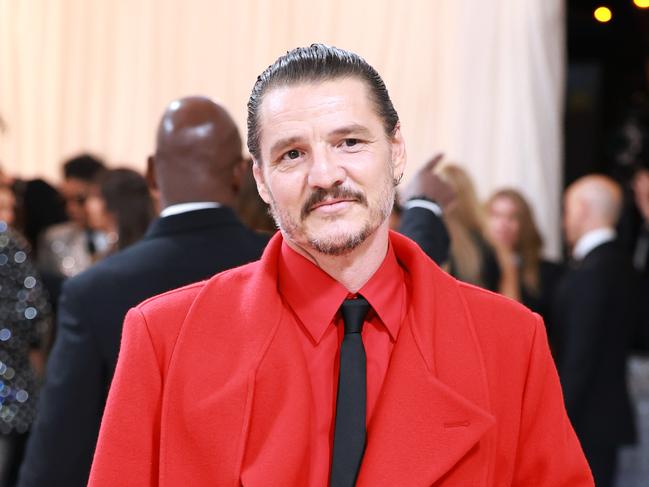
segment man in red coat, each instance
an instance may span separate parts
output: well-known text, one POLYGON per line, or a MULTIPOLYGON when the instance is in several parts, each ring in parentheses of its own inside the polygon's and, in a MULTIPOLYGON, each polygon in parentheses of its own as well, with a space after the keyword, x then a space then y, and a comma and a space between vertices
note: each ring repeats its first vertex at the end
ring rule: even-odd
POLYGON ((327 46, 313 45, 284 54, 257 79, 248 106, 248 143, 258 188, 280 228, 259 262, 216 275, 211 280, 154 297, 131 310, 126 319, 119 361, 107 403, 89 485, 95 486, 393 486, 593 486, 591 474, 565 411, 559 383, 540 318, 518 304, 456 280, 441 271, 412 241, 388 230, 388 218, 407 157, 397 114, 379 74, 356 54, 327 46))

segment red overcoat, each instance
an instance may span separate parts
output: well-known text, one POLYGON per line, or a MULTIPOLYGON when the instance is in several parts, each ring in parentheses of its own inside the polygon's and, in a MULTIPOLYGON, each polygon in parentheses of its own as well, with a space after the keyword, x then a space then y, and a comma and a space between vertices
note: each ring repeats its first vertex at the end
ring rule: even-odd
MULTIPOLYGON (((277 289, 277 262, 282 240, 279 234, 272 239, 260 261, 216 275, 213 279, 151 298, 129 312, 125 323, 119 360, 106 407, 89 483, 91 487, 202 486, 290 487, 307 486, 312 412, 310 381, 298 336, 277 289)), ((565 411, 560 386, 541 319, 519 304, 483 290, 458 282, 439 269, 412 241, 393 232, 390 240, 409 281, 409 310, 394 347, 387 375, 367 433, 367 445, 357 485, 370 487, 469 486, 520 486, 577 487, 594 485, 588 466, 565 411)))

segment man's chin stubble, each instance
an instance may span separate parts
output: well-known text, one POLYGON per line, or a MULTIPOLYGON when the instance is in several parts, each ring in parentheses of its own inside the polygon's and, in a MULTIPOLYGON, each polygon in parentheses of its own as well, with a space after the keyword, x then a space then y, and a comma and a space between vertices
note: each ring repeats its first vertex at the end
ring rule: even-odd
POLYGON ((326 238, 322 239, 312 238, 308 239, 309 246, 316 250, 319 253, 330 256, 339 256, 347 254, 359 247, 372 234, 373 230, 368 222, 366 224, 361 231, 353 235, 346 235, 339 238, 332 239, 326 238))

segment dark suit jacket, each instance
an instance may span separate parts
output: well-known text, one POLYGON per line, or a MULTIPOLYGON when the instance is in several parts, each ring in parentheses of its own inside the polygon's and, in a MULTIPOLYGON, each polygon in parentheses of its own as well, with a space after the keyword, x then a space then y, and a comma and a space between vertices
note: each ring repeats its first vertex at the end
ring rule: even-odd
POLYGON ((195 211, 161 218, 153 222, 144 239, 121 252, 108 257, 88 270, 68 280, 64 285, 60 302, 57 338, 48 364, 45 384, 39 405, 39 414, 29 442, 19 481, 20 486, 76 487, 86 485, 107 394, 116 364, 124 316, 129 308, 152 296, 180 286, 207 278, 220 271, 255 260, 260 256, 268 239, 247 229, 240 223, 231 209, 222 207, 195 211))
POLYGON ((439 265, 446 263, 449 258, 450 241, 448 232, 442 219, 429 209, 418 207, 404 209, 402 214, 399 228, 399 232, 416 242, 421 248, 433 261, 439 265))
POLYGON ((539 263, 539 287, 538 292, 534 292, 526 286, 521 275, 519 277, 521 302, 533 311, 539 313, 546 321, 546 328, 550 329, 551 310, 555 292, 558 284, 565 270, 562 265, 542 259, 539 263))
POLYGON ((629 348, 629 339, 635 317, 634 281, 633 270, 627 257, 616 242, 607 242, 595 248, 580 262, 568 271, 559 285, 554 302, 553 313, 554 337, 557 366, 562 384, 567 410, 576 432, 587 450, 589 445, 614 446, 633 442, 635 434, 632 410, 626 384, 626 361, 629 348))

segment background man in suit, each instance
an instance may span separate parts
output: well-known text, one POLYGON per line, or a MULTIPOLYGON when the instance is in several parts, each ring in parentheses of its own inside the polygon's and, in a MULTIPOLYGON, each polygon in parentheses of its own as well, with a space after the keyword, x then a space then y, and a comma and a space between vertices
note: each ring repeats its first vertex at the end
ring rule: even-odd
POLYGON ((230 208, 234 201, 238 183, 237 175, 241 168, 241 140, 235 123, 222 107, 205 98, 193 97, 171 102, 159 125, 155 155, 149 159, 148 176, 151 186, 159 190, 162 210, 160 218, 152 223, 144 239, 121 252, 111 256, 65 283, 60 303, 58 334, 48 366, 37 422, 29 443, 19 482, 21 487, 32 486, 72 487, 86 485, 106 397, 117 359, 123 319, 128 308, 153 295, 208 277, 212 274, 257 259, 267 240, 244 227, 230 208))
POLYGON ((560 284, 556 296, 553 314, 556 327, 556 360, 563 388, 567 410, 591 466, 597 486, 607 486, 613 483, 618 447, 623 444, 631 443, 634 438, 633 416, 626 384, 626 363, 630 335, 634 322, 634 278, 631 263, 616 241, 615 225, 619 216, 622 202, 622 191, 613 180, 603 176, 591 175, 580 179, 567 189, 564 205, 564 232, 575 262, 560 284))

